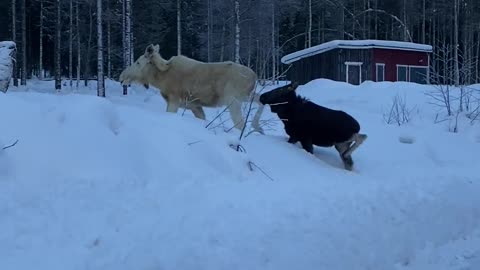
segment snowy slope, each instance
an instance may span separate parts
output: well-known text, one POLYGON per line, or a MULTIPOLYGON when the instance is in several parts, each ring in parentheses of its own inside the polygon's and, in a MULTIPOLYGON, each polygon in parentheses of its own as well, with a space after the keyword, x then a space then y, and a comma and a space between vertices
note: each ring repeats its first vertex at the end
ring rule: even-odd
POLYGON ((238 131, 222 132, 230 123, 220 124, 229 114, 214 123, 215 129, 203 128, 221 109, 208 109, 208 121, 197 120, 188 112, 175 115, 165 112, 165 101, 152 89, 148 90, 135 86, 125 98, 118 83, 107 80, 107 100, 95 97, 95 83, 75 91, 65 90, 63 94, 52 94, 53 82, 31 80, 26 88, 13 88, 6 94, 0 94, 1 133, 0 143, 7 145, 18 139, 17 145, 0 152, 0 269, 146 269, 400 269, 404 270, 457 269, 479 269, 480 241, 480 178, 479 173, 480 125, 461 124, 461 133, 448 132, 448 122, 433 124, 435 109, 428 105, 423 91, 428 87, 405 83, 366 83, 358 87, 326 80, 317 80, 299 88, 298 92, 323 105, 348 111, 358 119, 369 138, 354 154, 355 172, 344 171, 335 149, 317 148, 313 157, 296 145, 288 144, 282 126, 268 108, 264 112, 267 135, 251 134, 241 142, 247 153, 236 152, 229 146, 238 136, 238 131), (400 127, 383 123, 382 112, 397 92, 405 93, 409 106, 418 105, 411 123, 400 127), (399 137, 413 137, 414 144, 399 143, 399 137), (255 163, 260 169, 249 170, 248 161, 255 163))

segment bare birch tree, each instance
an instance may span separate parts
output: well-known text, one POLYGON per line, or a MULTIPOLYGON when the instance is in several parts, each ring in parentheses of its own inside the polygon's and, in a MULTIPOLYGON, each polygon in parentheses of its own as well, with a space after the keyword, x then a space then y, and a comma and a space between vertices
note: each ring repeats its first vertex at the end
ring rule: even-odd
POLYGON ((55 21, 56 19, 55 36, 55 53, 54 51, 55 57, 55 89, 58 91, 62 90, 61 89, 61 36, 61 7, 60 0, 55 0, 56 16, 55 21))
MULTIPOLYGON (((275 25, 275 1, 272 1, 272 5, 271 7, 272 11, 272 16, 271 20, 272 20, 271 28, 272 33, 271 34, 271 40, 272 62, 272 83, 274 83, 276 79, 276 51, 275 34, 276 30, 275 25)), ((311 39, 311 31, 310 34, 309 38, 311 39)), ((309 0, 310 2, 311 4, 311 0, 309 0)))
POLYGON ((211 4, 211 0, 207 0, 207 62, 211 62, 211 28, 212 30, 211 22, 212 24, 211 11, 212 8, 211 4))
POLYGON ((454 51, 454 78, 455 86, 458 86, 460 81, 459 66, 458 58, 459 40, 458 34, 459 28, 458 18, 459 16, 459 0, 454 0, 454 51))
POLYGON ((43 27, 44 19, 44 0, 40 0, 40 18, 39 37, 39 78, 42 79, 44 78, 43 61, 43 31, 44 25, 43 27))
POLYGON ((26 24, 26 0, 21 0, 22 23, 21 25, 22 37, 22 65, 21 76, 21 80, 20 84, 22 85, 26 85, 27 67, 27 54, 26 50, 27 48, 26 31, 27 33, 26 24))
POLYGON ((236 63, 240 63, 240 11, 239 0, 235 0, 234 2, 235 8, 235 17, 234 15, 235 21, 235 46, 234 60, 236 63))
POLYGON ((307 47, 311 47, 312 45, 312 25, 313 21, 312 16, 312 0, 308 0, 308 27, 307 34, 308 32, 307 41, 307 47))
POLYGON ((76 79, 76 87, 78 90, 80 82, 81 62, 81 47, 80 36, 79 17, 79 5, 78 1, 80 0, 77 0, 76 3, 76 31, 77 51, 77 66, 76 70, 77 74, 76 79))
MULTIPOLYGON (((131 0, 122 0, 122 28, 123 26, 122 32, 123 54, 123 67, 124 69, 131 65, 132 61, 131 52, 132 51, 131 40, 131 0)), ((128 95, 128 88, 125 84, 123 87, 123 95, 128 95)))
POLYGON ((69 82, 70 88, 72 88, 73 84, 73 0, 69 0, 69 82))
POLYGON ((97 95, 101 97, 105 97, 104 75, 103 72, 103 42, 102 19, 102 1, 104 0, 97 0, 97 45, 98 49, 97 64, 97 95))
POLYGON ((111 40, 111 24, 112 16, 110 6, 110 2, 111 1, 107 0, 107 9, 106 7, 107 13, 107 59, 107 78, 111 78, 111 71, 112 67, 111 58, 111 45, 112 47, 111 40))
POLYGON ((181 0, 177 0, 177 55, 181 55, 182 51, 182 45, 181 26, 182 28, 181 21, 181 0))
MULTIPOLYGON (((12 41, 16 43, 17 42, 16 35, 16 0, 12 0, 12 7, 11 5, 12 13, 12 41)), ((13 66, 13 84, 14 86, 18 86, 18 82, 17 63, 17 50, 14 51, 13 59, 14 57, 13 66)))

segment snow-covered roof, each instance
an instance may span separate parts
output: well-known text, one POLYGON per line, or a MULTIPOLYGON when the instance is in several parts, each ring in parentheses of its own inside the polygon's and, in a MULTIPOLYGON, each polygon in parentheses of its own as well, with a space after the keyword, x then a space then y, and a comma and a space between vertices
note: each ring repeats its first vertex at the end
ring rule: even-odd
POLYGON ((303 58, 322 53, 329 51, 333 49, 341 48, 352 49, 362 49, 379 48, 384 49, 405 50, 409 51, 432 52, 433 48, 429 45, 409 42, 394 41, 380 40, 334 40, 328 42, 298 51, 289 54, 282 57, 281 60, 282 63, 287 64, 291 63, 303 58))

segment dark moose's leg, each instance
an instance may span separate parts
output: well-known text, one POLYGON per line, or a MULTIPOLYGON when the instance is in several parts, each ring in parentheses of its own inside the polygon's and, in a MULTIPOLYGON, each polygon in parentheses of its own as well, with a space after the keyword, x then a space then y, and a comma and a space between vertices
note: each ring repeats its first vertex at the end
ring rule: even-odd
POLYGON ((312 154, 313 154, 313 145, 311 140, 303 140, 302 139, 301 144, 303 148, 304 149, 308 152, 312 154))
POLYGON ((344 165, 345 169, 351 171, 353 168, 353 164, 354 164, 353 160, 351 156, 346 156, 345 154, 349 148, 351 143, 352 142, 343 142, 345 143, 340 143, 335 145, 336 150, 338 151, 344 165))
POLYGON ((298 142, 298 140, 291 136, 288 140, 288 143, 294 144, 298 142))

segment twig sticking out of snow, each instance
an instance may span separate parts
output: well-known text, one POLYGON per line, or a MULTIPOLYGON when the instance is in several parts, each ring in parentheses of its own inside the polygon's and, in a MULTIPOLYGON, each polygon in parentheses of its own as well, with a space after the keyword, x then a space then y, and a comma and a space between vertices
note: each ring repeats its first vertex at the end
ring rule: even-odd
POLYGON ((18 143, 18 138, 13 144, 3 147, 2 150, 5 150, 14 146, 18 143))
POLYGON ((202 142, 203 141, 200 140, 196 141, 188 143, 188 146, 190 146, 194 144, 202 142))
POLYGON ((215 117, 207 124, 205 128, 207 128, 218 118, 231 106, 233 102, 232 102, 227 106, 215 117))
MULTIPOLYGON (((251 113, 252 109, 252 105, 254 101, 255 97, 255 96, 257 93, 256 89, 257 87, 256 85, 254 91, 252 91, 246 116, 245 120, 243 124, 239 138, 239 141, 241 141, 244 135, 248 121, 248 119, 251 113)), ((261 93, 267 87, 265 86, 264 85, 258 93, 261 93)), ((240 143, 237 148, 237 151, 240 151, 240 143)))
POLYGON ((229 146, 233 149, 237 151, 237 152, 241 152, 246 153, 246 149, 240 144, 236 143, 231 143, 229 146))
POLYGON ((251 161, 249 161, 248 164, 250 171, 254 171, 253 168, 254 167, 255 167, 260 170, 260 172, 266 176, 266 177, 272 181, 274 181, 274 179, 268 175, 265 171, 253 162, 251 161))

